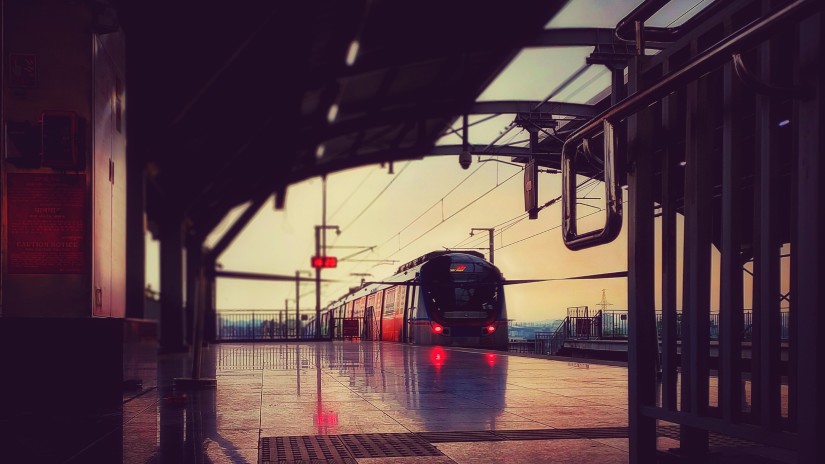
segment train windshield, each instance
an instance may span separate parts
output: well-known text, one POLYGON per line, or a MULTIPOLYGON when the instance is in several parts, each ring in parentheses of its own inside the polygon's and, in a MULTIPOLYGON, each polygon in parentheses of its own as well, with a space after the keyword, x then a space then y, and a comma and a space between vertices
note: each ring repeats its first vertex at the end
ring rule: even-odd
POLYGON ((422 290, 426 298, 431 317, 442 322, 454 324, 463 321, 492 321, 497 317, 500 306, 500 276, 497 270, 490 264, 480 260, 453 256, 444 256, 433 259, 422 268, 422 290))

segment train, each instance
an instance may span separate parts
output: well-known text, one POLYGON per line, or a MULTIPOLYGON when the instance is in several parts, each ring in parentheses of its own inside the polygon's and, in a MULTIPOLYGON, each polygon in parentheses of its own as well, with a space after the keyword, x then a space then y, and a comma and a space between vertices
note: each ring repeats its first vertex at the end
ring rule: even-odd
POLYGON ((400 266, 395 274, 380 282, 366 282, 331 303, 322 314, 322 336, 339 339, 354 338, 426 345, 473 347, 508 350, 508 326, 506 305, 504 295, 504 279, 500 270, 477 251, 455 251, 445 250, 430 252, 400 266))

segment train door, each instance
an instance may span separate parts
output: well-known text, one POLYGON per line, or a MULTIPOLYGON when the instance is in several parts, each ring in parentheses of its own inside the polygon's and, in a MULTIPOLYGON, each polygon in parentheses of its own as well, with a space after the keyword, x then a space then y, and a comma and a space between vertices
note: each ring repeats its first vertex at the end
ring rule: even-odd
POLYGON ((414 314, 415 304, 415 300, 417 293, 417 285, 408 285, 406 288, 406 296, 405 300, 402 324, 402 341, 410 343, 414 341, 414 337, 411 330, 410 321, 414 314))
POLYGON ((364 314, 361 340, 373 340, 373 323, 374 307, 370 306, 365 309, 364 314))
POLYGON ((377 329, 376 336, 376 340, 383 340, 383 329, 384 309, 386 305, 386 289, 379 293, 380 298, 379 299, 380 301, 378 305, 378 318, 376 327, 377 329))
POLYGON ((408 304, 409 300, 410 286, 405 286, 405 292, 403 308, 403 315, 401 329, 401 334, 399 342, 407 342, 407 333, 408 329, 407 325, 408 315, 408 304))

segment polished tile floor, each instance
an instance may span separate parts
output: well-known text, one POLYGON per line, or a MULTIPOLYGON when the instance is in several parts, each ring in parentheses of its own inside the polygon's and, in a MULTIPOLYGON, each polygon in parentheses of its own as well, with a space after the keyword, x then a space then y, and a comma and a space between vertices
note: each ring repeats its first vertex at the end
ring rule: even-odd
MULTIPOLYGON (((192 364, 189 355, 165 355, 156 360, 151 346, 144 350, 150 360, 130 359, 128 375, 143 379, 142 389, 124 392, 122 406, 94 410, 63 400, 61 410, 32 407, 29 412, 10 415, 0 410, 0 463, 262 463, 453 463, 627 463, 627 369, 621 366, 564 361, 477 350, 368 342, 320 342, 302 343, 221 344, 204 350, 203 375, 217 380, 217 389, 182 392, 173 388, 173 378, 190 375, 192 364)), ((736 461, 718 453, 706 464, 726 462, 764 462, 765 451, 748 444, 726 444, 738 453, 736 461)), ((660 424, 657 446, 663 450, 678 447, 676 426, 660 424)), ((772 452, 773 462, 793 462, 792 456, 772 452)))
MULTIPOLYGON (((416 436, 420 432, 433 432, 436 455, 397 456, 382 454, 357 458, 357 462, 440 463, 565 462, 627 463, 627 440, 614 432, 627 426, 627 368, 522 357, 484 351, 371 342, 323 342, 302 344, 225 344, 212 347, 206 354, 206 373, 217 378, 217 389, 182 395, 171 388, 171 378, 187 371, 189 365, 184 358, 169 358, 159 361, 157 389, 131 399, 124 405, 123 462, 165 462, 258 463, 260 438, 322 435, 373 438, 385 433, 400 438, 416 436), (536 436, 537 431, 575 429, 588 430, 593 438, 564 438, 536 436), (509 431, 506 437, 490 434, 469 442, 465 437, 444 432, 509 431)), ((676 444, 662 437, 662 447, 676 444)))

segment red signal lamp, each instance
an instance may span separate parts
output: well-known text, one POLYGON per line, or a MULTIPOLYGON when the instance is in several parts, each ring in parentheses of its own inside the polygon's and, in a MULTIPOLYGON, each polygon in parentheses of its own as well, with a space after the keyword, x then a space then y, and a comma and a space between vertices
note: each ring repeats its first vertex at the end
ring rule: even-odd
POLYGON ((487 333, 487 334, 491 334, 495 332, 496 328, 497 327, 494 324, 487 326, 485 329, 487 333))
POLYGON ((443 333, 444 327, 436 323, 432 323, 432 329, 434 333, 439 335, 443 333))
POLYGON ((311 266, 316 269, 327 268, 337 268, 337 257, 327 256, 313 256, 311 259, 311 266))

